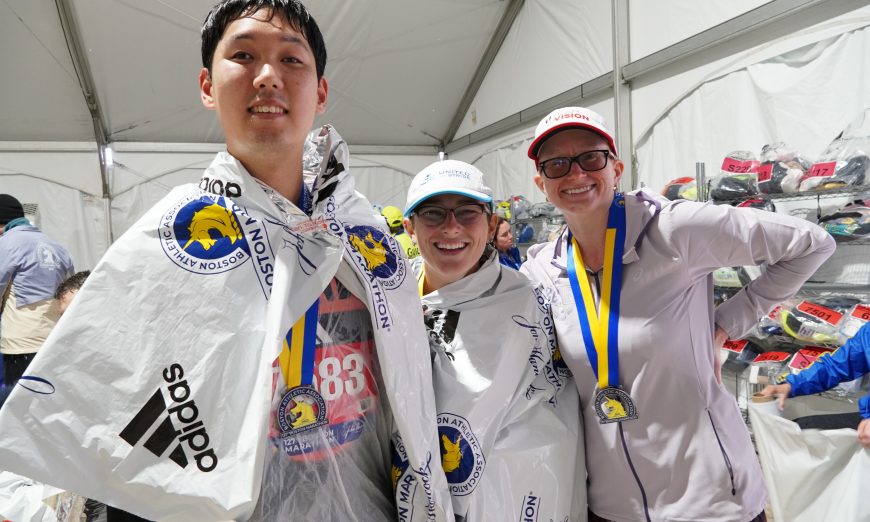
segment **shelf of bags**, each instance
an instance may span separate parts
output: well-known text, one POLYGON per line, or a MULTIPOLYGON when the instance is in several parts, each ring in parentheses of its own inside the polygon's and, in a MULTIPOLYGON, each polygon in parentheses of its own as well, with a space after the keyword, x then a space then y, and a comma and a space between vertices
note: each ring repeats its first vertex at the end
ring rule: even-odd
POLYGON ((709 200, 716 204, 736 204, 745 201, 757 198, 781 201, 823 199, 842 197, 853 195, 861 195, 865 194, 870 195, 870 185, 865 185, 861 186, 853 186, 827 190, 815 190, 802 192, 788 193, 770 193, 772 194, 759 193, 754 195, 725 200, 709 200))
POLYGON ((830 198, 847 196, 851 195, 870 194, 870 185, 864 185, 862 186, 856 186, 844 187, 836 189, 826 190, 816 190, 793 193, 760 194, 759 197, 766 197, 772 200, 777 200, 781 201, 790 200, 796 200, 820 198, 830 198))

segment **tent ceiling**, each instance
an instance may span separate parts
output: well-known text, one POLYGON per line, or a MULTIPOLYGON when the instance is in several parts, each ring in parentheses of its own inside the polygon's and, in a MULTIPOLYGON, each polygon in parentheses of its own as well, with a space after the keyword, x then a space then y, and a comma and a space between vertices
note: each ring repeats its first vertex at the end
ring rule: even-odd
MULTIPOLYGON (((330 86, 329 107, 321 122, 332 122, 352 145, 437 145, 443 139, 509 2, 502 0, 358 0, 354 1, 310 0, 306 2, 325 34, 329 56, 326 73, 330 86)), ((203 110, 196 87, 199 68, 199 28, 214 0, 66 0, 72 10, 110 141, 202 143, 223 141, 222 134, 213 113, 203 110)), ((0 106, 0 141, 59 141, 94 140, 94 128, 67 46, 54 0, 0 0, 0 40, 7 51, 0 59, 0 69, 8 80, 3 82, 0 106)))

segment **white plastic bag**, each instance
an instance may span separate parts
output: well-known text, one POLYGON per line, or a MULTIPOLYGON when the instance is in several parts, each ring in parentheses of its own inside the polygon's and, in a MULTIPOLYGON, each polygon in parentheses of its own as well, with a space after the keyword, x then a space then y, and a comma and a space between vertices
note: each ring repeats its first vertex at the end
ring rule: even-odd
POLYGON ((820 430, 802 430, 795 422, 762 412, 750 405, 750 418, 775 520, 794 522, 837 522, 841 521, 864 522, 870 521, 870 497, 867 493, 870 482, 870 450, 865 449, 858 443, 856 429, 820 430))

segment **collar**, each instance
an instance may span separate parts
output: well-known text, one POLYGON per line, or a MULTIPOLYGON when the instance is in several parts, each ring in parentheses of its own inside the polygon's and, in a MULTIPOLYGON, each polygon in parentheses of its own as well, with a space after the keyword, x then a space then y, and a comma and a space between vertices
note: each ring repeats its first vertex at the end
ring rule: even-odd
POLYGON ((25 217, 22 217, 11 220, 4 226, 4 232, 7 232, 12 229, 21 226, 30 226, 31 224, 25 217))
MULTIPOLYGON (((643 188, 625 194, 626 210, 626 233, 623 260, 623 264, 629 264, 639 260, 638 252, 648 229, 653 220, 661 211, 663 206, 670 201, 643 188)), ((567 253, 568 229, 566 225, 555 242, 553 256, 551 264, 563 271, 567 271, 567 253)))

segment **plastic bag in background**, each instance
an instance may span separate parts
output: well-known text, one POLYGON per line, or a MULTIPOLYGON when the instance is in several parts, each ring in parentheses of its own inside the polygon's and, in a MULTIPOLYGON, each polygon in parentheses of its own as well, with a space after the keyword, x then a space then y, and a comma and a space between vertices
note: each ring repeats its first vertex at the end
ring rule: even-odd
POLYGON ((710 197, 715 201, 728 201, 747 198, 758 194, 757 177, 758 162, 754 154, 749 151, 735 151, 728 154, 723 161, 720 174, 712 179, 710 197))
POLYGON ((780 323, 780 312, 784 309, 793 306, 787 302, 776 306, 765 316, 761 318, 752 333, 753 336, 762 339, 770 337, 780 336, 785 335, 780 323))
POLYGON ((840 332, 840 326, 846 315, 859 303, 858 299, 847 297, 808 298, 799 302, 794 306, 780 311, 780 321, 784 331, 793 338, 807 342, 837 346, 844 344, 846 340, 840 332))
POLYGON ((737 266, 739 267, 723 267, 716 270, 712 273, 714 287, 733 288, 741 288, 750 282, 751 282, 751 278, 743 267, 737 266))
POLYGON ((847 242, 862 239, 870 238, 870 208, 865 203, 855 202, 846 206, 832 214, 822 216, 819 220, 819 224, 834 237, 837 242, 847 242))
POLYGON ((758 167, 757 174, 758 188, 762 194, 789 193, 797 192, 801 178, 812 166, 812 162, 808 160, 782 142, 778 142, 763 146, 761 153, 761 162, 758 167))
POLYGON ((856 304, 854 308, 849 312, 840 325, 840 335, 844 338, 849 339, 855 336, 860 328, 864 326, 865 323, 870 322, 870 301, 867 301, 856 304))
POLYGON ((727 339, 722 348, 727 354, 727 359, 723 364, 723 369, 731 369, 736 373, 740 373, 747 367, 760 355, 764 352, 764 349, 750 340, 744 339, 737 340, 727 339))
POLYGON ((741 208, 754 208, 771 212, 776 212, 776 208, 772 201, 766 198, 762 197, 754 197, 743 201, 736 205, 736 207, 741 208))
POLYGON ((494 201, 494 214, 502 218, 510 221, 512 216, 511 211, 511 202, 508 200, 503 200, 499 201, 494 201))
POLYGON ((528 209, 530 205, 526 197, 519 194, 511 197, 510 202, 510 206, 511 214, 514 219, 524 219, 530 217, 528 213, 528 209))
POLYGON ((870 108, 867 108, 854 120, 848 125, 840 135, 831 142, 810 170, 801 179, 799 191, 818 190, 834 190, 849 186, 858 186, 870 184, 870 177, 867 172, 870 167, 870 159, 868 155, 870 151, 870 108))
POLYGON ((547 217, 560 216, 561 212, 550 202, 539 202, 531 205, 528 210, 528 213, 531 218, 540 217, 547 217))
POLYGON ((662 194, 670 200, 683 199, 697 201, 698 197, 697 190, 697 185, 694 177, 681 177, 669 181, 662 190, 662 194))
POLYGON ((775 350, 767 351, 760 354, 755 357, 750 364, 751 368, 750 382, 756 382, 763 383, 765 382, 751 375, 754 374, 760 377, 766 377, 768 383, 780 383, 784 381, 784 377, 789 373, 787 366, 787 362, 795 351, 796 347, 787 345, 778 345, 775 350))
POLYGON ((820 430, 803 430, 794 422, 750 407, 749 415, 774 517, 778 521, 801 522, 870 521, 870 498, 867 494, 867 471, 870 467, 870 452, 862 448, 856 441, 856 431, 852 429, 820 430))

